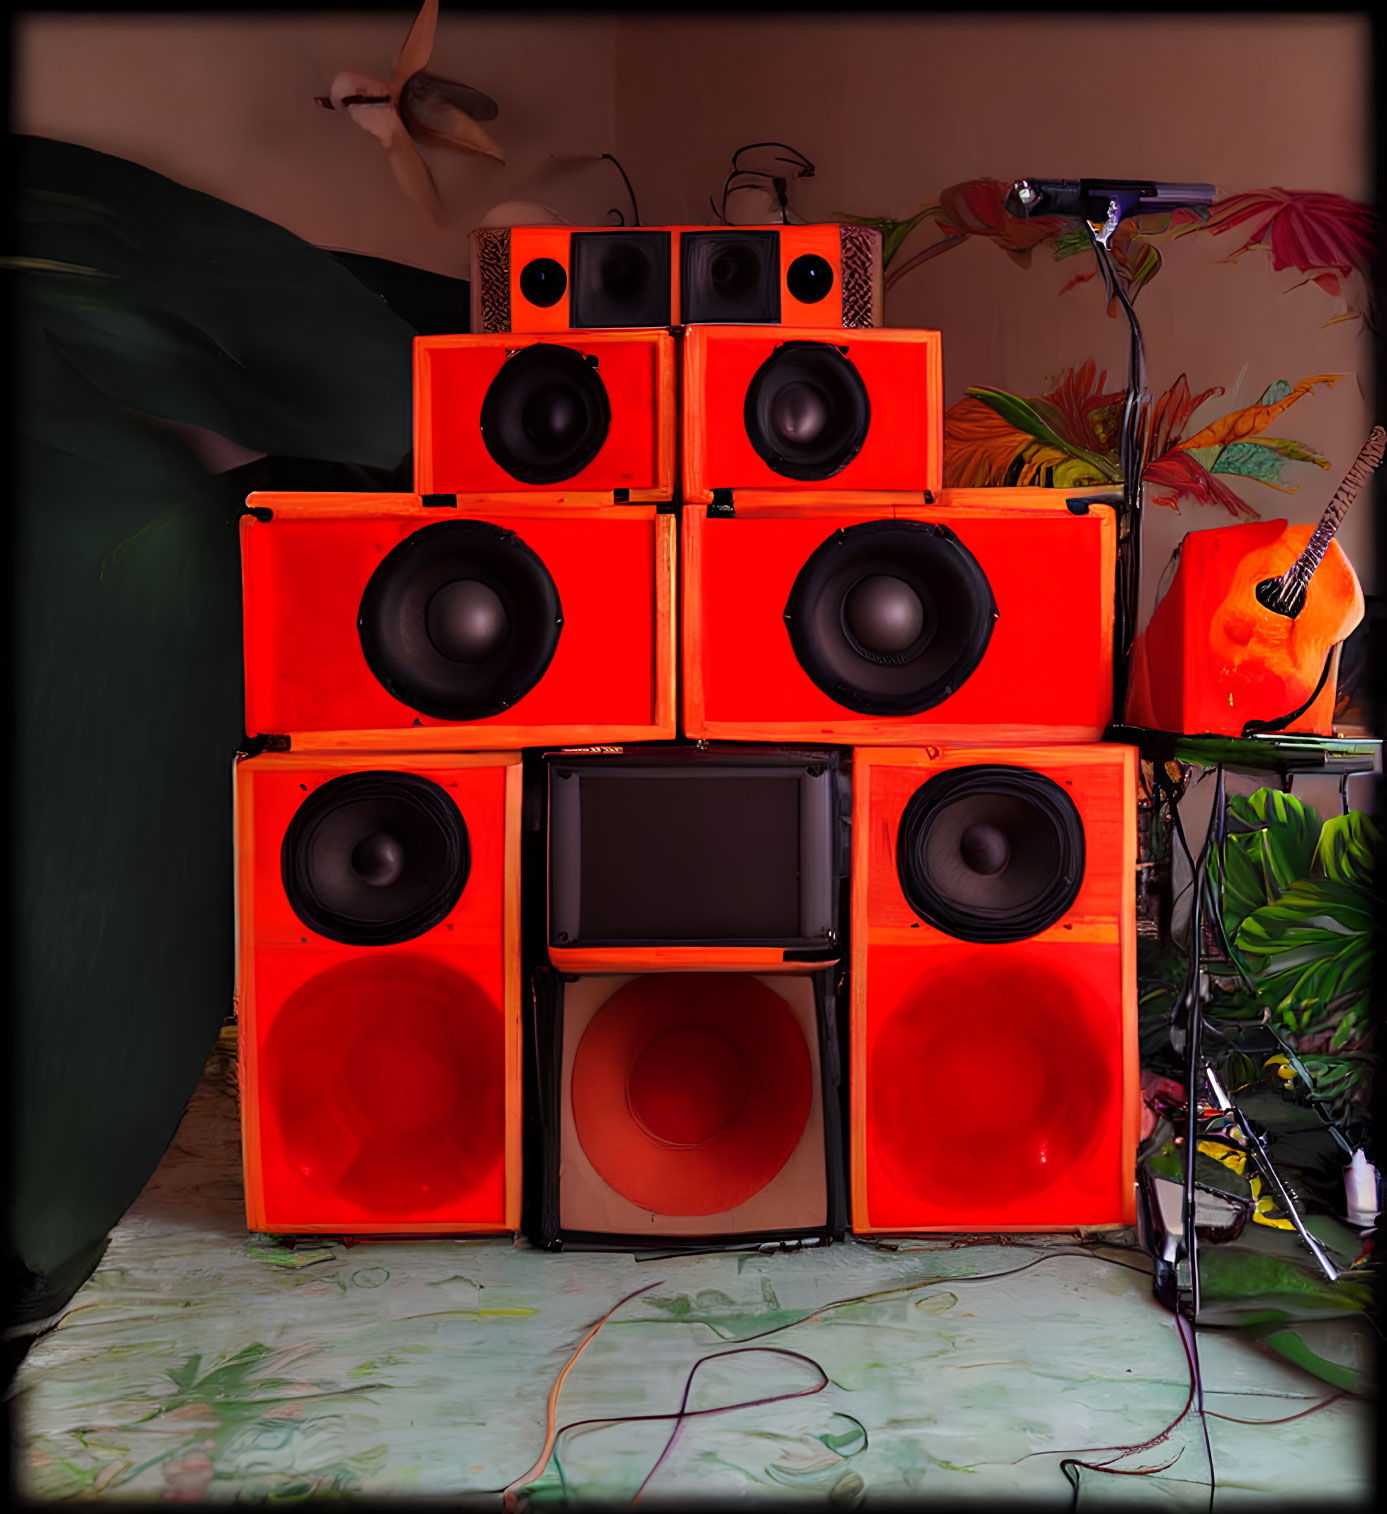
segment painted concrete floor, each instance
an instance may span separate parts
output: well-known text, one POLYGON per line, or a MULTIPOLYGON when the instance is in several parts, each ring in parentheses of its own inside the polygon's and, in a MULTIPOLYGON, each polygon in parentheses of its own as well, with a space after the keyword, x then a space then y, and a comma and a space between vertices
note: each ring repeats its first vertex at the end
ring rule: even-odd
POLYGON ((1369 1506, 1377 1412, 1230 1333, 1199 1331, 1205 1415, 1190 1409, 1192 1377, 1175 1321, 1150 1298, 1149 1263, 1128 1235, 913 1242, 891 1250, 854 1242, 800 1253, 653 1257, 543 1253, 504 1241, 375 1243, 285 1250, 244 1230, 234 1058, 218 1050, 159 1170, 114 1233, 106 1257, 55 1328, 34 1343, 11 1388, 17 1493, 29 1500, 253 1501, 338 1493, 387 1500, 439 1498, 456 1507, 537 1509, 556 1504, 766 1502, 777 1506, 883 1504, 1070 1506, 1093 1507, 1198 1508, 1218 1510, 1251 1505, 1369 1506))

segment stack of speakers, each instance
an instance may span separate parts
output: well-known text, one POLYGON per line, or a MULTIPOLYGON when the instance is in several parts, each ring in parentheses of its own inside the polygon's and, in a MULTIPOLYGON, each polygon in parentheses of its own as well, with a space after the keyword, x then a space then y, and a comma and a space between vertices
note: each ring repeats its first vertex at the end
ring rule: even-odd
POLYGON ((490 228, 473 233, 472 334, 415 341, 415 494, 254 494, 242 524, 248 732, 263 749, 237 763, 238 993, 248 1223, 272 1234, 528 1233, 539 1244, 622 1248, 816 1241, 857 1233, 1068 1228, 1132 1220, 1137 1106, 1135 1019, 1135 751, 1100 740, 1112 717, 1115 511, 1105 500, 1042 489, 942 490, 942 360, 938 332, 880 329, 880 239, 860 227, 490 228))

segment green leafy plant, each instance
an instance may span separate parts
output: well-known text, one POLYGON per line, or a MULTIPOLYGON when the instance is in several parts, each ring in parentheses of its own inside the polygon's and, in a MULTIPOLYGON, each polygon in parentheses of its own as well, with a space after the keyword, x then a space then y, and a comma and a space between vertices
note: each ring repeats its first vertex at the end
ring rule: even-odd
POLYGON ((1339 1120, 1361 1120, 1368 1101, 1373 1063, 1369 993, 1378 932, 1374 895, 1375 866, 1382 839, 1369 816, 1355 810, 1322 823, 1316 811, 1287 793, 1264 789, 1228 801, 1228 833, 1218 853, 1210 858, 1210 880, 1231 974, 1260 1001, 1267 1023, 1295 1054, 1313 1084, 1309 1091, 1328 1103, 1339 1120))

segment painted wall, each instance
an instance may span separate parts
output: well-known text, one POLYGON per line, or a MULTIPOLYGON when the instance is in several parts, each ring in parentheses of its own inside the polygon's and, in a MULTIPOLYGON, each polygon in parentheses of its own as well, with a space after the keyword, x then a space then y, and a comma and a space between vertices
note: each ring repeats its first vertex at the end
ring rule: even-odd
MULTIPOLYGON (((1105 17, 776 16, 452 14, 444 4, 431 69, 488 91, 501 106, 492 128, 507 163, 427 148, 451 224, 436 230, 398 193, 381 149, 345 118, 314 105, 340 67, 386 77, 413 11, 285 16, 22 16, 16 32, 13 126, 121 154, 277 221, 309 240, 462 275, 467 271, 466 231, 499 201, 540 200, 573 221, 599 222, 626 197, 615 168, 574 159, 614 152, 633 180, 644 221, 703 221, 736 147, 768 137, 791 143, 817 165, 816 177, 794 184, 793 208, 809 221, 847 212, 903 216, 963 179, 1127 174, 1213 182, 1225 193, 1279 186, 1370 198, 1369 30, 1366 16, 1105 17)), ((1345 306, 1258 251, 1225 263, 1239 236, 1219 238, 1191 237, 1165 248, 1165 267, 1139 297, 1153 394, 1185 374, 1193 391, 1223 386, 1195 424, 1256 400, 1272 381, 1335 373, 1271 429, 1321 451, 1332 467, 1292 466, 1293 495, 1239 480, 1243 496, 1266 516, 1315 519, 1369 430, 1371 349, 1359 320, 1331 321, 1345 306)), ((975 238, 907 275, 887 299, 891 325, 936 326, 944 332, 946 403, 978 383, 1035 395, 1064 369, 1094 357, 1117 389, 1125 378, 1125 323, 1107 318, 1097 283, 1059 292, 1087 258, 1017 267, 995 247, 975 238)), ((1148 511, 1145 603, 1174 544, 1187 529, 1228 523, 1221 510, 1191 505, 1148 511)), ((1340 536, 1371 590, 1369 511, 1359 507, 1340 536)), ((907 250, 926 247, 938 232, 922 227, 907 250)))

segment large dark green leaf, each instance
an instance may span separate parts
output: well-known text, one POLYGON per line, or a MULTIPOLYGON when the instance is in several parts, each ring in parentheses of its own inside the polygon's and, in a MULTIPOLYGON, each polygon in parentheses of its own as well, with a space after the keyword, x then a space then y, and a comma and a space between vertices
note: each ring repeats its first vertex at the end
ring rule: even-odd
POLYGON ((1248 795, 1232 795, 1227 804, 1228 832, 1220 856, 1211 855, 1210 870, 1219 892, 1224 921, 1230 936, 1235 936, 1246 917, 1277 897, 1292 883, 1309 875, 1322 825, 1316 811, 1288 793, 1264 787, 1248 795))
POLYGON ((133 409, 217 431, 248 448, 278 455, 335 459, 389 468, 409 449, 411 432, 411 353, 414 331, 329 255, 273 223, 121 159, 68 143, 23 135, 15 140, 21 203, 18 255, 97 270, 105 279, 31 270, 33 305, 57 347, 94 387, 133 409))
POLYGON ((1236 938, 1237 948, 1273 1010, 1296 1017, 1296 1029, 1303 1029, 1331 1014, 1366 1015, 1376 933, 1376 919, 1372 896, 1356 885, 1327 879, 1300 879, 1283 890, 1275 901, 1263 906, 1244 919, 1236 938))
POLYGON ((28 440, 18 461, 16 594, 14 787, 22 797, 13 818, 15 1163, 12 1172, 12 1244, 31 1271, 48 1275, 107 1232, 138 1193, 166 1148, 232 999, 231 763, 242 731, 237 501, 223 483, 176 459, 178 444, 130 421, 129 455, 143 466, 114 465, 28 440))
POLYGON ((1319 838, 1314 860, 1314 872, 1319 876, 1335 881, 1366 886, 1371 885, 1381 844, 1381 835, 1369 817, 1360 811, 1350 811, 1325 822, 1319 838))

